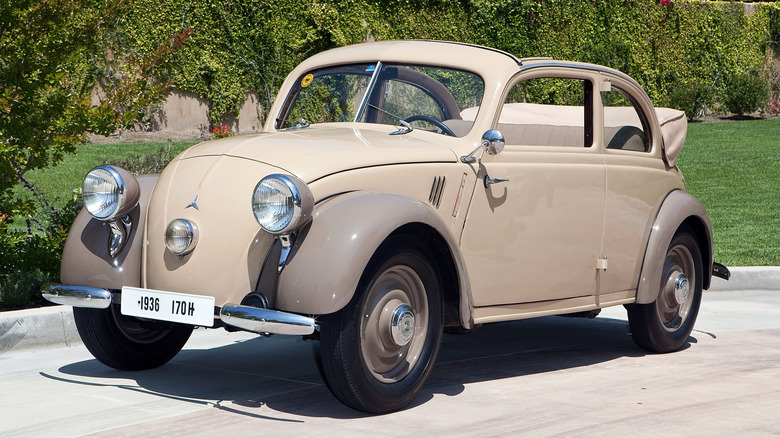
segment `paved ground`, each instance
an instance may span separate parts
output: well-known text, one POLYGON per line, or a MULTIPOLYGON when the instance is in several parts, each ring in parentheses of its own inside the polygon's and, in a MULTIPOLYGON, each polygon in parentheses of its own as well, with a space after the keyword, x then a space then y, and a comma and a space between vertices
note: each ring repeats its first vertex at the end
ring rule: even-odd
POLYGON ((485 326, 470 335, 447 335, 430 381, 409 410, 371 418, 341 406, 329 392, 319 375, 315 352, 319 344, 281 336, 263 339, 244 334, 228 334, 223 331, 198 331, 174 361, 157 370, 129 373, 108 369, 93 359, 82 346, 12 350, 0 354, 0 436, 151 436, 312 435, 348 437, 355 436, 552 436, 655 436, 774 436, 780 434, 777 414, 780 403, 780 293, 769 291, 707 292, 694 333, 683 351, 665 355, 646 355, 632 343, 622 307, 605 310, 595 321, 554 317, 485 326))

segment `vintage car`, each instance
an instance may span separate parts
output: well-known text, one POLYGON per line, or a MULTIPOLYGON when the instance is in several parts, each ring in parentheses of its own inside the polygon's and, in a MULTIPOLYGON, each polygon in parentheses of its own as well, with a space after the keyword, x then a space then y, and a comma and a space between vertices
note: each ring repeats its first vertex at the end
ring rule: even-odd
POLYGON ((670 353, 685 344, 693 327, 702 296, 713 275, 728 277, 728 269, 713 262, 711 223, 703 205, 688 192, 676 161, 686 137, 685 113, 653 106, 643 89, 627 75, 603 66, 541 58, 521 59, 499 50, 457 43, 426 41, 386 41, 342 47, 312 56, 289 74, 271 108, 263 132, 204 142, 179 154, 160 175, 134 176, 119 167, 99 166, 89 172, 83 183, 84 209, 73 224, 64 252, 60 284, 45 285, 43 294, 50 301, 74 306, 75 323, 86 347, 98 360, 115 369, 138 370, 160 367, 178 353, 196 326, 302 336, 320 341, 324 377, 335 396, 349 407, 375 414, 401 409, 413 400, 432 371, 444 330, 466 332, 486 323, 562 314, 594 317, 601 307, 625 305, 632 335, 641 349, 670 353))

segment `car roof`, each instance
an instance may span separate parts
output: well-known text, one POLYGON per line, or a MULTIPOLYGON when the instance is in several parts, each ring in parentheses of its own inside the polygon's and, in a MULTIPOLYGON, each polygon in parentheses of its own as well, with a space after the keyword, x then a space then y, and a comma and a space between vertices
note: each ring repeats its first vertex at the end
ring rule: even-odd
POLYGON ((324 67, 348 63, 371 62, 436 65, 461 70, 471 71, 485 77, 490 76, 498 71, 505 73, 509 70, 516 70, 521 63, 520 59, 509 53, 496 49, 463 43, 426 40, 390 40, 386 41, 370 42, 331 49, 314 55, 302 62, 296 70, 308 70, 318 67, 324 67))

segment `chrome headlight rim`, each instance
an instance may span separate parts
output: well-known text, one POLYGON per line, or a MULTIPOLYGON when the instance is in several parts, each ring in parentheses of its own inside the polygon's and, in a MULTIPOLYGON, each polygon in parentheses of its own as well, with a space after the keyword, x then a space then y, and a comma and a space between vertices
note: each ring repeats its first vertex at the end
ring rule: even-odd
MULTIPOLYGON (((279 174, 270 174, 261 179, 255 187, 252 198, 252 210, 257 221, 263 230, 271 234, 278 235, 290 234, 307 222, 313 209, 313 197, 307 185, 298 178, 291 175, 279 174), (268 212, 260 201, 262 190, 273 189, 274 183, 281 183, 276 188, 286 189, 286 211, 282 214, 277 215, 278 219, 268 219, 268 212)), ((281 207, 281 202, 276 204, 281 207)))
POLYGON ((169 222, 165 230, 164 241, 167 250, 174 255, 182 257, 192 252, 197 245, 199 237, 199 228, 193 221, 182 218, 176 218, 169 222), (175 246, 170 242, 175 238, 171 234, 174 230, 175 224, 182 224, 186 230, 185 238, 187 240, 183 246, 175 246))
POLYGON ((107 165, 101 165, 90 170, 85 177, 82 183, 82 197, 85 209, 96 219, 103 221, 111 221, 120 215, 126 200, 126 184, 124 179, 118 170, 111 166, 107 165), (90 177, 96 177, 95 174, 101 171, 108 173, 116 187, 113 191, 116 193, 116 198, 113 202, 113 208, 108 209, 104 207, 95 211, 95 203, 90 200, 96 192, 87 189, 87 182, 90 177))

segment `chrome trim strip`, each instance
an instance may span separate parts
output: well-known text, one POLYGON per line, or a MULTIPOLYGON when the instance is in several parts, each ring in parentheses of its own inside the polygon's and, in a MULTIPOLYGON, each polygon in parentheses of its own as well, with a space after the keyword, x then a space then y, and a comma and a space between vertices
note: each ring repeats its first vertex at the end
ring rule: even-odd
POLYGON ((274 334, 297 335, 308 335, 314 333, 315 325, 315 319, 301 315, 254 307, 231 304, 226 304, 220 309, 219 316, 223 323, 245 330, 261 334, 270 333, 274 334))
POLYGON ((104 309, 110 306, 112 297, 111 292, 107 289, 85 286, 65 285, 48 283, 44 285, 41 290, 43 298, 53 303, 87 308, 104 309))
POLYGON ((353 122, 359 122, 363 116, 368 105, 369 98, 378 79, 380 71, 382 70, 383 65, 381 61, 377 61, 374 67, 375 69, 367 87, 366 91, 361 102, 353 122))
POLYGON ((634 79, 621 71, 600 65, 585 63, 578 63, 569 61, 555 60, 536 62, 529 64, 521 65, 520 72, 528 71, 533 69, 544 68, 567 68, 585 70, 613 75, 622 79, 643 90, 640 84, 634 79))
POLYGON ((526 59, 531 59, 533 58, 525 58, 525 59, 519 58, 512 54, 508 52, 494 48, 480 45, 460 42, 447 41, 443 40, 419 39, 421 40, 411 40, 414 41, 433 42, 457 45, 481 49, 501 54, 507 56, 519 65, 522 65, 522 61, 526 59))

